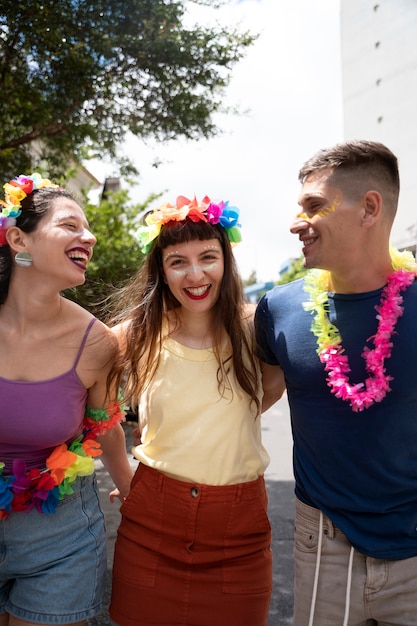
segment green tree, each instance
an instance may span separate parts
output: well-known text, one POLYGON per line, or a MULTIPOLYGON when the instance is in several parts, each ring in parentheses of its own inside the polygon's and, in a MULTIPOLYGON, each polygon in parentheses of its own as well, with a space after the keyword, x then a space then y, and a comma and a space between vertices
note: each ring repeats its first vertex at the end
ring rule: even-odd
POLYGON ((123 175, 134 169, 119 153, 119 146, 128 132, 142 138, 151 137, 163 140, 181 136, 192 139, 212 136, 219 132, 213 121, 213 113, 223 110, 224 90, 229 82, 234 64, 240 60, 254 40, 252 35, 227 26, 185 25, 187 9, 194 3, 220 9, 225 0, 95 0, 91 3, 84 0, 2 0, 0 14, 0 174, 3 180, 46 163, 54 178, 67 168, 69 156, 80 162, 87 157, 105 154, 118 162, 123 175), (30 148, 34 142, 40 151, 36 156, 30 148))
POLYGON ((115 287, 119 287, 127 281, 140 267, 143 262, 143 255, 140 250, 139 244, 133 233, 139 225, 141 218, 146 211, 150 202, 158 198, 158 194, 149 196, 143 204, 131 204, 127 190, 122 190, 114 193, 109 193, 107 198, 103 199, 96 205, 86 201, 83 206, 92 231, 97 239, 92 260, 89 264, 84 285, 66 291, 65 295, 89 310, 99 318, 103 318, 106 313, 106 299, 111 293, 115 287))
POLYGON ((256 270, 253 269, 247 279, 242 280, 243 286, 249 286, 257 283, 257 277, 256 270))
POLYGON ((293 259, 290 266, 289 270, 281 276, 281 277, 277 282, 277 284, 285 284, 291 282, 300 278, 305 275, 307 270, 304 268, 303 261, 303 257, 299 257, 298 259, 293 259))

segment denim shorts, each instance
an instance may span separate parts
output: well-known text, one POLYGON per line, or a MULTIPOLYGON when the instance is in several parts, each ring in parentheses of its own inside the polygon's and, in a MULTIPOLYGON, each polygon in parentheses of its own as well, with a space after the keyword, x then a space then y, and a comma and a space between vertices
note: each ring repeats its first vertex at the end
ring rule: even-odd
POLYGON ((0 520, 0 613, 8 613, 20 619, 30 622, 46 624, 69 624, 90 618, 101 611, 107 573, 106 544, 104 517, 100 506, 95 476, 78 477, 73 485, 74 493, 65 497, 57 508, 54 514, 41 514, 34 510, 28 512, 12 512, 7 520, 0 520))

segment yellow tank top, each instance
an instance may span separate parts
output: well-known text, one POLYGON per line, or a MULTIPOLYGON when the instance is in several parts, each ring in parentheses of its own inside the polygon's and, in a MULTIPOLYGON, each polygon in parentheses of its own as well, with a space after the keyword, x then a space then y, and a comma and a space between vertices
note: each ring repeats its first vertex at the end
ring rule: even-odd
POLYGON ((138 400, 139 420, 142 443, 131 451, 139 461, 179 480, 211 485, 227 485, 255 480, 262 475, 269 463, 269 457, 261 441, 261 418, 254 415, 254 408, 249 405, 249 396, 241 389, 231 372, 229 376, 233 391, 227 389, 222 398, 219 393, 217 379, 218 363, 212 350, 189 348, 168 337, 164 342, 157 371, 151 383, 138 400))

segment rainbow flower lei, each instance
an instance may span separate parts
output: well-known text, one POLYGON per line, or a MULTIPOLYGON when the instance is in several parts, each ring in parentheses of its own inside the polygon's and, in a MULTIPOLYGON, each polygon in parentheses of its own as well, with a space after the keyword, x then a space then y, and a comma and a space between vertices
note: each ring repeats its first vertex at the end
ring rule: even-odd
POLYGON ((228 201, 222 201, 217 204, 213 203, 207 195, 199 203, 195 197, 192 201, 183 196, 178 196, 176 200, 176 206, 166 203, 154 210, 145 217, 146 225, 140 226, 136 233, 140 243, 141 251, 146 254, 149 250, 154 239, 158 237, 162 226, 171 221, 182 221, 187 218, 195 222, 201 221, 208 222, 212 224, 219 224, 225 229, 230 242, 235 245, 241 241, 240 225, 238 222, 240 210, 234 206, 229 206, 228 201))
POLYGON ((16 219, 21 213, 20 207, 23 199, 35 190, 47 187, 58 188, 58 185, 54 184, 49 180, 44 178, 36 172, 29 176, 21 175, 15 178, 3 185, 5 193, 5 201, 0 200, 0 204, 4 207, 0 212, 0 246, 8 245, 5 236, 8 228, 16 225, 16 219))
POLYGON ((304 309, 314 314, 311 329, 317 340, 317 351, 328 375, 326 380, 331 391, 336 397, 348 402, 354 412, 359 412, 382 400, 390 390, 389 382, 394 379, 386 374, 385 361, 390 358, 393 345, 391 340, 398 319, 403 313, 401 293, 415 280, 416 268, 414 258, 410 252, 400 253, 391 247, 391 254, 394 272, 387 277, 387 284, 382 291, 380 304, 376 306, 378 325, 377 332, 373 338, 374 348, 364 347, 362 354, 368 376, 363 383, 350 384, 348 377, 350 370, 348 358, 344 353, 341 336, 337 327, 330 322, 328 316, 328 296, 329 272, 313 270, 306 275, 304 288, 310 295, 310 301, 303 304, 304 309))
POLYGON ((13 463, 13 475, 3 476, 4 463, 0 463, 0 519, 7 519, 11 511, 28 512, 35 508, 39 513, 49 514, 53 513, 61 500, 67 495, 73 493, 72 485, 78 476, 84 476, 91 475, 94 471, 94 458, 102 454, 100 443, 96 440, 97 436, 111 429, 125 419, 119 402, 110 405, 107 409, 93 409, 86 407, 86 413, 83 422, 83 433, 68 446, 64 443, 57 446, 46 460, 45 468, 41 469, 36 468, 27 470, 26 463, 20 459, 15 459, 13 463))

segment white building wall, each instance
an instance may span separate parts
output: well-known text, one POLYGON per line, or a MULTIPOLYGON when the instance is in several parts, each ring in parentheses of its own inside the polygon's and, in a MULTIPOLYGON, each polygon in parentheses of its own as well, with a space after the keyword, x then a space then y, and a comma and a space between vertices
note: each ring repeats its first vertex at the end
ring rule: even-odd
POLYGON ((392 234, 394 245, 415 244, 417 237, 417 0, 341 0, 342 74, 344 109, 344 139, 366 139, 379 141, 387 145, 399 159, 401 186, 399 209, 392 234))

